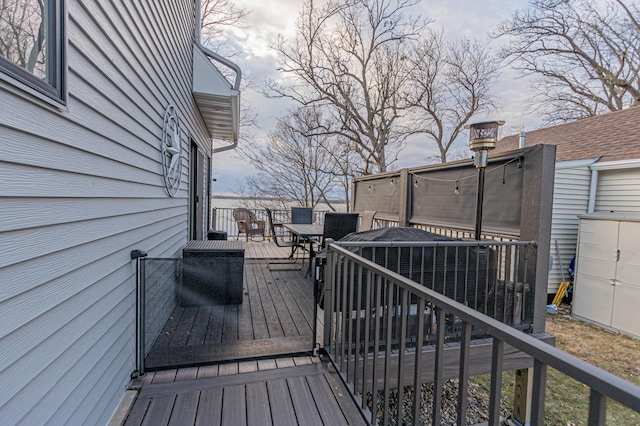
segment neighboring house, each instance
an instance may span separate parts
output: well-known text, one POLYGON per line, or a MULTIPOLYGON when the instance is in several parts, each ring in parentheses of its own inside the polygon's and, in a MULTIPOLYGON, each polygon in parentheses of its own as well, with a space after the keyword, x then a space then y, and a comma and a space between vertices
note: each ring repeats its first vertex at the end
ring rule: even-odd
POLYGON ((131 250, 140 249, 155 257, 178 257, 187 240, 204 238, 208 222, 208 185, 213 151, 212 139, 225 139, 232 148, 238 137, 239 68, 199 46, 197 22, 198 0, 115 2, 84 0, 50 0, 42 2, 9 2, 0 6, 0 112, 0 363, 0 419, 2 424, 106 424, 121 400, 135 368, 135 311, 136 289, 135 264, 130 259, 131 250), (227 67, 235 68, 237 80, 231 85, 208 58, 213 56, 227 67), (12 7, 40 4, 44 7, 13 13, 12 7), (19 54, 26 45, 29 54, 19 54))
POLYGON ((579 215, 596 212, 627 214, 640 214, 640 106, 627 109, 521 134, 506 137, 500 140, 492 154, 518 149, 523 138, 525 148, 542 143, 557 145, 551 237, 551 252, 553 256, 553 267, 549 274, 548 293, 555 293, 563 277, 568 280, 567 266, 575 254, 579 223, 579 215), (559 256, 555 246, 557 240, 559 256))

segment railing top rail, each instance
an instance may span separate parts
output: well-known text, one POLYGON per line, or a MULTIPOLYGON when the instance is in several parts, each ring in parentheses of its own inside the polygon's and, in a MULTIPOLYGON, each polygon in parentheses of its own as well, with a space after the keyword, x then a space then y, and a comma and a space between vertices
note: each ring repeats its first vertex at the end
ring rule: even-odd
POLYGON ((343 247, 483 247, 506 246, 537 246, 537 242, 533 241, 365 241, 359 242, 355 241, 343 242, 338 241, 333 244, 343 247))
POLYGON ((459 317, 464 321, 480 327, 490 335, 499 339, 519 350, 532 356, 536 359, 583 383, 602 394, 619 402, 640 413, 640 387, 588 363, 576 357, 547 344, 541 343, 533 337, 470 308, 458 302, 406 278, 335 244, 331 243, 327 245, 329 253, 334 252, 374 272, 383 278, 393 282, 414 294, 459 317))

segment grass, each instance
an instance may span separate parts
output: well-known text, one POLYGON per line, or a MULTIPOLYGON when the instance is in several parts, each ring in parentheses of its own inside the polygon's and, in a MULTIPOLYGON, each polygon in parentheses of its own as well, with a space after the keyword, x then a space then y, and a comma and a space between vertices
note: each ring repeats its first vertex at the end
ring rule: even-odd
MULTIPOLYGON (((556 347, 604 370, 640 386, 640 340, 618 333, 614 333, 559 313, 555 315, 547 315, 546 331, 556 336, 556 347)), ((587 424, 589 388, 559 372, 550 368, 547 375, 547 381, 545 411, 545 424, 550 425, 574 426, 587 424)), ((606 425, 640 426, 640 414, 608 399, 606 425)), ((503 391, 502 400, 503 412, 510 412, 513 399, 513 391, 514 375, 512 371, 503 374, 503 391)), ((480 376, 473 379, 485 389, 489 388, 489 376, 480 376)))

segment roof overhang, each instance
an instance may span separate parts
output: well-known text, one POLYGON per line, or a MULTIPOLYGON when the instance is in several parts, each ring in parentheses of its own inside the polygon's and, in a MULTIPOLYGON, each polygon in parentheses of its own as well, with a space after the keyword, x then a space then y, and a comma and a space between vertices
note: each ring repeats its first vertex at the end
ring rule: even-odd
POLYGON ((236 146, 239 134, 239 128, 240 94, 239 87, 241 76, 240 67, 200 45, 195 42, 193 50, 193 95, 208 130, 211 138, 228 141, 233 144, 221 148, 231 148, 236 146), (231 84, 215 65, 211 61, 212 59, 234 71, 236 75, 235 84, 231 84))

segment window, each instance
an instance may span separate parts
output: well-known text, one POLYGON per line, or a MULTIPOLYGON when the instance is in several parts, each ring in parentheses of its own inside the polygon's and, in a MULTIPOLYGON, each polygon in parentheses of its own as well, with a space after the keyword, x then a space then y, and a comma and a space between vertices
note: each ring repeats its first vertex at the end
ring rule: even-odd
POLYGON ((56 101, 64 103, 66 95, 65 82, 65 70, 66 66, 64 58, 65 39, 64 22, 64 0, 1 0, 0 5, 0 78, 4 80, 22 85, 56 101))

